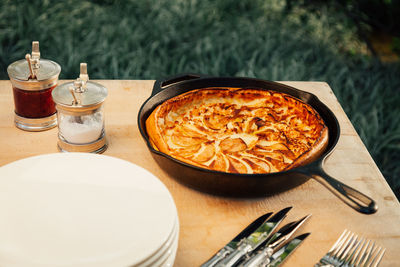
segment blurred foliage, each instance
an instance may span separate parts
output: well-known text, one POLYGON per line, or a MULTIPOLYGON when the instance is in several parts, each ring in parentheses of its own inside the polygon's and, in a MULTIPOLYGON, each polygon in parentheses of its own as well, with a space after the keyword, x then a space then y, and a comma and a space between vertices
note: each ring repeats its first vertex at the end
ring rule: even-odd
POLYGON ((322 6, 328 6, 336 9, 336 12, 345 12, 348 17, 360 23, 364 23, 377 30, 381 31, 400 37, 400 0, 295 0, 297 1, 290 0, 286 0, 287 4, 286 8, 289 10, 294 6, 300 6, 308 9, 314 12, 318 10, 322 6))
MULTIPOLYGON (((358 28, 343 12, 333 12, 330 6, 322 5, 314 12, 297 5, 288 12, 286 2, 277 0, 201 0, 67 0, 63 1, 49 0, 1 0, 0 5, 0 79, 8 79, 6 69, 9 64, 31 51, 31 40, 40 40, 41 56, 58 62, 62 68, 61 78, 75 79, 79 74, 79 62, 87 62, 89 74, 92 79, 154 79, 187 72, 224 76, 246 76, 270 80, 325 81, 331 86, 350 119, 389 183, 400 198, 400 115, 400 63, 382 64, 366 55, 366 44, 357 36, 358 28)), ((354 154, 348 157, 358 157, 354 154)))
MULTIPOLYGON (((369 42, 369 36, 374 32, 384 33, 396 37, 393 41, 394 51, 400 54, 397 48, 398 42, 400 35, 400 0, 295 0, 286 0, 286 10, 289 12, 296 7, 309 10, 313 13, 318 13, 321 7, 328 8, 335 14, 343 14, 353 24, 357 26, 359 35, 365 42, 369 42)), ((372 53, 375 54, 373 47, 368 44, 372 53)))
POLYGON ((400 55, 400 38, 397 38, 397 37, 393 39, 392 50, 396 52, 396 53, 400 55))

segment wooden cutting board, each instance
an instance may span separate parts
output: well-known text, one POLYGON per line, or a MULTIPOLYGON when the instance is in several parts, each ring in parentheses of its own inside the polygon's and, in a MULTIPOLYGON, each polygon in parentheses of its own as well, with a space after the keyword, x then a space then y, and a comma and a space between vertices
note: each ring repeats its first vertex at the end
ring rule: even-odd
MULTIPOLYGON (((137 116, 140 106, 150 95, 154 81, 150 80, 141 81, 125 80, 98 80, 110 91, 105 103, 106 131, 109 146, 104 154, 124 159, 136 164, 152 172, 169 188, 177 206, 180 223, 179 246, 174 267, 198 266, 210 257, 253 220, 266 212, 277 211, 288 206, 294 206, 285 222, 297 219, 307 214, 313 215, 298 233, 311 232, 311 234, 292 256, 285 262, 284 266, 313 266, 329 249, 345 228, 374 240, 377 244, 388 248, 380 266, 399 266, 398 254, 400 250, 400 204, 377 167, 327 83, 321 82, 282 82, 293 87, 313 93, 333 111, 339 120, 341 131, 341 137, 335 150, 325 164, 325 168, 330 175, 373 198, 379 206, 378 212, 370 216, 358 213, 346 205, 318 182, 311 180, 298 187, 283 193, 265 198, 247 199, 224 198, 210 195, 190 189, 180 184, 170 177, 155 163, 138 130, 137 123, 137 116)), ((41 154, 57 152, 57 128, 42 132, 25 132, 16 128, 13 122, 14 106, 10 81, 0 81, 0 166, 22 158, 41 154)))

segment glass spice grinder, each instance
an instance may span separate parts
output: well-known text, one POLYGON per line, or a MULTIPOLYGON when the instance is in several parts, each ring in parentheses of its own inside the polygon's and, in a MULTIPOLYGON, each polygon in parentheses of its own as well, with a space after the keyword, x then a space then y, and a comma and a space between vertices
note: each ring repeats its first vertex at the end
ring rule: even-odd
POLYGON ((27 54, 24 59, 16 61, 8 66, 7 71, 13 88, 13 92, 15 108, 15 112, 14 121, 17 128, 28 131, 41 131, 53 128, 57 125, 56 109, 51 94, 53 89, 57 84, 59 75, 61 71, 60 65, 52 61, 44 59, 40 59, 39 42, 35 40, 32 44, 32 54, 27 54))
POLYGON ((89 77, 87 73, 87 63, 80 63, 80 76, 73 82, 69 82, 58 86, 53 90, 52 95, 54 101, 56 105, 58 120, 58 147, 61 152, 86 152, 101 153, 105 151, 107 146, 104 124, 104 111, 103 104, 107 95, 107 89, 103 86, 97 83, 89 81, 89 77))

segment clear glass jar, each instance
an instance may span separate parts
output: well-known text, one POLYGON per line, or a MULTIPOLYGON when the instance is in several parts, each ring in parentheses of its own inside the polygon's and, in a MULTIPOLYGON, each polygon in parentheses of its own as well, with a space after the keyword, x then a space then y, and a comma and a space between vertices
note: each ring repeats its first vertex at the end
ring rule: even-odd
POLYGON ((67 152, 87 152, 102 153, 107 147, 104 123, 104 102, 107 95, 107 89, 100 84, 89 81, 87 73, 87 67, 85 63, 81 63, 81 72, 80 76, 76 81, 63 84, 55 88, 52 93, 53 98, 56 104, 59 134, 58 135, 58 147, 60 151, 67 152))

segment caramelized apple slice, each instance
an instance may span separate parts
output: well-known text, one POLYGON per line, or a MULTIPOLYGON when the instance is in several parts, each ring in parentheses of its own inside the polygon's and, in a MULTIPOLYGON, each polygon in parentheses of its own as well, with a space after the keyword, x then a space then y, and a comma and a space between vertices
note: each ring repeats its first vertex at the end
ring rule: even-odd
POLYGON ((229 120, 226 116, 224 116, 216 114, 213 114, 209 115, 205 115, 203 121, 205 126, 211 129, 215 130, 219 130, 225 127, 229 120))
POLYGON ((255 157, 243 157, 243 160, 247 163, 249 164, 253 171, 253 173, 270 173, 271 169, 270 164, 268 164, 268 162, 255 157))
POLYGON ((198 145, 206 141, 207 141, 206 135, 200 133, 196 131, 191 129, 187 126, 181 126, 183 127, 176 128, 171 135, 171 140, 173 144, 184 147, 198 145))
POLYGON ((200 162, 205 162, 210 160, 215 154, 215 149, 214 142, 207 142, 209 143, 202 144, 202 146, 200 150, 196 153, 192 159, 195 161, 200 162))
POLYGON ((171 139, 172 143, 178 146, 185 147, 197 145, 202 143, 208 139, 205 139, 197 137, 192 137, 184 136, 178 133, 173 133, 171 137, 171 139))
POLYGON ((181 126, 179 130, 184 136, 193 137, 203 138, 207 138, 207 135, 204 133, 200 132, 198 127, 195 126, 197 125, 185 124, 181 126))
POLYGON ((197 144, 199 145, 190 146, 182 148, 176 149, 174 154, 178 155, 185 158, 189 158, 191 157, 201 149, 201 144, 197 144))
POLYGON ((270 151, 283 151, 288 150, 288 148, 285 144, 279 143, 274 143, 276 144, 272 144, 268 146, 265 146, 259 145, 260 148, 270 151))
POLYGON ((231 156, 227 156, 229 163, 228 171, 230 172, 237 173, 249 173, 249 171, 250 171, 251 174, 251 167, 249 165, 249 168, 246 165, 243 161, 231 156))
POLYGON ((267 150, 261 149, 257 147, 256 148, 249 152, 250 153, 255 155, 259 157, 267 158, 271 158, 277 160, 284 161, 284 158, 282 154, 281 153, 267 150))
POLYGON ((220 171, 226 172, 227 170, 228 165, 229 167, 229 162, 226 157, 222 154, 221 153, 217 153, 214 158, 214 160, 210 163, 209 167, 215 170, 220 171))
POLYGON ((220 148, 223 152, 228 153, 233 153, 245 150, 247 147, 246 143, 240 138, 232 138, 228 137, 226 138, 220 142, 220 148))

